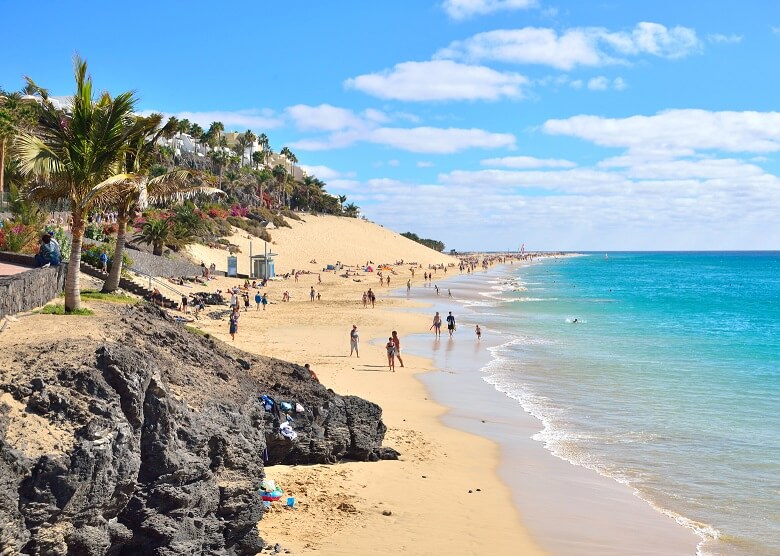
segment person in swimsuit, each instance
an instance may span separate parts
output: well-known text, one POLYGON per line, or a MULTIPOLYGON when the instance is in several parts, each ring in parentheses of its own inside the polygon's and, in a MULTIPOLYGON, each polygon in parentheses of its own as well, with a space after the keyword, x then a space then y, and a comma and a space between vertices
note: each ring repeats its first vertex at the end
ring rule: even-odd
POLYGON ((397 357, 401 367, 403 368, 404 366, 401 356, 400 343, 400 339, 398 336, 397 331, 392 331, 392 335, 391 338, 394 344, 395 349, 394 352, 396 357, 397 357))
POLYGON ((442 323, 441 318, 438 311, 434 315, 433 319, 433 323, 431 327, 434 331, 437 338, 440 337, 441 331, 441 325, 442 323))
POLYGON ((352 329, 350 333, 350 346, 351 344, 350 356, 351 358, 353 351, 359 359, 359 352, 358 348, 359 340, 359 336, 357 326, 353 324, 352 329))
POLYGON ((476 325, 475 332, 478 340, 482 339, 481 338, 481 329, 479 325, 476 325))
POLYGON ((389 369, 393 372, 395 371, 394 367, 395 353, 395 345, 392 337, 390 337, 387 342, 386 347, 388 362, 389 369))

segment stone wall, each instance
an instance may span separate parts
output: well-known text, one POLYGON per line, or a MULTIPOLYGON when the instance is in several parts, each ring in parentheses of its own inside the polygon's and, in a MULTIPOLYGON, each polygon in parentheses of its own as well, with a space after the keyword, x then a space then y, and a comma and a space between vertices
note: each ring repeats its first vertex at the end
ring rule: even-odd
MULTIPOLYGON (((0 277, 0 318, 17 313, 30 310, 44 305, 59 295, 64 288, 67 266, 67 262, 58 267, 40 268, 34 268, 18 274, 6 277, 0 277)), ((34 256, 14 253, 0 252, 0 261, 27 266, 34 266, 34 256)))
POLYGON ((200 266, 182 260, 178 260, 169 258, 127 248, 126 253, 134 263, 131 266, 133 270, 154 276, 159 276, 168 277, 172 276, 181 277, 187 277, 200 276, 202 271, 200 266))

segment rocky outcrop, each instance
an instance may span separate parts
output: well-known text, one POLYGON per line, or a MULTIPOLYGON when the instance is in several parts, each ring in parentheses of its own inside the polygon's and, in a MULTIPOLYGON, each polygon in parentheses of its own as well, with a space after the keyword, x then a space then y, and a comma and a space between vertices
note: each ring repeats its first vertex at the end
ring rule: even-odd
POLYGON ((27 414, 34 414, 57 427, 72 430, 72 442, 32 456, 7 441, 6 432, 20 423, 12 421, 10 408, 0 404, 0 553, 105 555, 255 554, 264 547, 256 526, 262 514, 259 486, 266 464, 332 462, 344 459, 369 460, 397 457, 397 452, 381 447, 385 430, 379 406, 353 396, 341 397, 316 382, 300 366, 238 352, 182 329, 156 308, 146 305, 126 310, 111 325, 114 342, 97 342, 76 351, 63 340, 39 358, 17 346, 19 368, 4 374, 1 386, 27 414), (266 411, 259 398, 263 393, 304 408, 290 415, 298 439, 291 441, 279 434, 280 419, 286 421, 285 413, 266 411))

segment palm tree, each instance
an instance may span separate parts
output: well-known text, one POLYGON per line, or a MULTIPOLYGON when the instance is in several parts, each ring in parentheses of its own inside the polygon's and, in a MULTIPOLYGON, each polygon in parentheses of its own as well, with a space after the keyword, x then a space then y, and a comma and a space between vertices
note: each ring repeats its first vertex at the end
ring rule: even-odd
POLYGON ((345 216, 355 218, 359 215, 359 207, 351 202, 349 204, 345 205, 342 209, 345 216))
POLYGON ((278 201, 281 205, 282 201, 282 196, 284 189, 284 184, 286 181, 287 176, 287 172, 283 165, 277 164, 272 171, 272 175, 276 182, 279 190, 278 201))
POLYGON ((153 254, 159 256, 163 255, 163 249, 166 244, 170 242, 172 235, 172 230, 173 224, 171 219, 155 217, 146 220, 139 231, 134 238, 148 245, 153 245, 153 254))
POLYGON ((248 157, 248 161, 251 163, 252 160, 254 143, 257 139, 257 137, 251 130, 247 130, 243 135, 247 142, 248 146, 250 150, 248 157))
POLYGON ((79 310, 81 303, 79 286, 81 250, 86 217, 94 207, 110 205, 115 200, 118 188, 128 177, 121 172, 120 159, 133 128, 132 115, 136 100, 133 92, 122 93, 113 98, 106 91, 96 99, 93 95, 92 77, 87 75, 87 63, 77 56, 74 60, 76 89, 69 112, 55 107, 45 90, 36 90, 42 96, 38 125, 34 134, 22 133, 17 138, 15 148, 21 171, 26 175, 37 177, 40 182, 28 192, 34 199, 67 199, 70 203, 72 226, 72 246, 65 286, 65 309, 69 312, 79 310))
POLYGON ((240 134, 236 140, 236 144, 234 148, 235 153, 240 156, 240 165, 243 166, 243 162, 246 149, 250 147, 251 143, 249 136, 245 134, 240 134))
POLYGON ((294 153, 287 147, 283 147, 279 154, 285 156, 290 163, 290 167, 289 174, 294 177, 294 164, 298 162, 298 160, 294 153))
POLYGON ((153 163, 157 142, 164 129, 160 126, 162 119, 161 114, 154 114, 148 117, 139 117, 135 119, 134 128, 125 155, 125 170, 128 177, 116 207, 118 229, 114 254, 109 275, 103 285, 102 292, 113 292, 118 288, 122 270, 123 253, 126 241, 127 227, 130 218, 139 210, 143 210, 148 203, 155 203, 179 201, 200 193, 207 194, 222 194, 220 190, 207 186, 202 186, 191 182, 192 173, 185 170, 176 170, 151 178, 148 173, 153 163))
POLYGON ((215 144, 219 145, 220 141, 222 132, 224 132, 224 125, 222 122, 218 122, 214 121, 216 122, 212 122, 209 128, 208 133, 215 138, 215 144))
POLYGON ((261 149, 263 156, 263 165, 267 164, 267 159, 270 152, 270 144, 269 139, 265 133, 261 133, 258 137, 258 142, 261 149))
POLYGON ((17 92, 7 93, 0 89, 0 208, 3 208, 5 186, 6 156, 15 136, 21 131, 31 129, 37 121, 36 113, 37 103, 27 102, 22 98, 22 94, 17 92))
POLYGON ((263 162, 263 153, 259 151, 254 151, 256 152, 253 152, 251 157, 253 166, 254 169, 258 169, 259 167, 263 162))

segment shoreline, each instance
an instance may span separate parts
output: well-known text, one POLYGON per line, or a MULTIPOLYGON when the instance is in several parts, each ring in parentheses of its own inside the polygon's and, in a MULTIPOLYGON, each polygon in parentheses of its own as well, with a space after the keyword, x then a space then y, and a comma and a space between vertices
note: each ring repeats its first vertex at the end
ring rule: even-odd
MULTIPOLYGON (((404 367, 388 373, 382 338, 397 328, 404 342, 409 335, 427 330, 429 320, 410 310, 420 305, 417 301, 401 301, 387 295, 391 288, 381 288, 376 309, 364 309, 359 301, 360 290, 376 284, 355 284, 348 280, 335 283, 333 275, 323 274, 321 287, 329 301, 316 302, 302 301, 312 283, 317 287, 317 276, 303 276, 298 284, 290 280, 269 285, 275 300, 279 290, 289 290, 294 302, 273 304, 265 311, 243 313, 234 346, 301 364, 309 362, 323 384, 343 395, 358 395, 381 405, 388 430, 385 444, 402 452, 401 460, 366 463, 345 463, 328 466, 266 467, 266 473, 296 499, 296 510, 272 509, 259 524, 262 537, 272 544, 277 543, 298 553, 353 554, 357 545, 380 554, 396 554, 400 548, 414 554, 481 554, 487 546, 495 554, 546 554, 529 535, 513 503, 510 490, 498 476, 499 446, 492 440, 447 426, 440 420, 449 408, 433 402, 419 375, 435 370, 428 359, 407 354, 402 342, 404 367), (348 357, 348 330, 354 321, 361 332, 361 359, 348 357), (502 530, 500 538, 493 533, 502 530)), ((223 322, 202 318, 197 326, 228 343, 232 343, 223 322)), ((236 279, 219 279, 214 285, 235 284, 236 279)), ((404 268, 396 284, 408 278, 408 268, 404 268)), ((423 282, 420 276, 415 277, 415 288, 423 282)))
MULTIPOLYGON (((521 404, 484 380, 483 369, 496 358, 490 350, 511 341, 505 333, 499 340, 492 334, 492 346, 484 346, 487 355, 478 360, 470 350, 435 352, 434 362, 440 370, 421 377, 436 401, 451 408, 443 418, 445 425, 482 435, 498 443, 501 449, 500 478, 513 490, 513 500, 532 536, 552 554, 565 556, 612 555, 697 554, 702 539, 693 531, 641 497, 636 489, 589 468, 559 457, 534 438, 544 427, 544 423, 524 409, 521 404), (476 411, 474 402, 479 402, 482 414, 476 411), (527 467, 517 470, 518 463, 527 467)), ((475 280, 463 284, 471 295, 454 300, 463 312, 457 321, 466 324, 467 343, 474 344, 473 327, 479 315, 468 305, 481 299, 475 294, 475 280)), ((495 266, 480 275, 485 277, 481 284, 486 287, 492 278, 508 277, 511 265, 495 266)), ((442 310, 444 306, 435 303, 440 298, 430 295, 434 310, 442 310)), ((418 352, 427 341, 422 334, 417 340, 418 352)), ((487 339, 483 328, 483 343, 487 339)))

